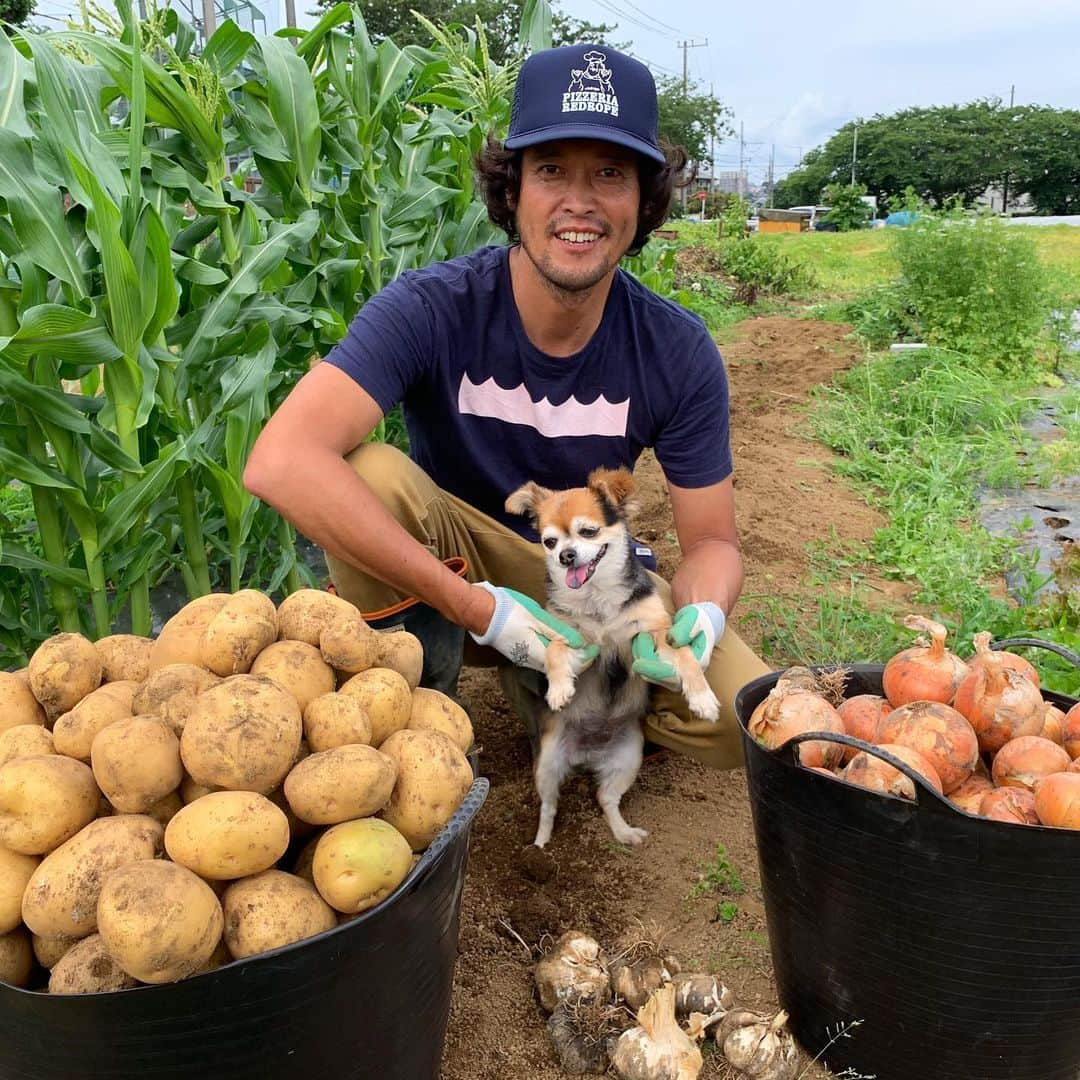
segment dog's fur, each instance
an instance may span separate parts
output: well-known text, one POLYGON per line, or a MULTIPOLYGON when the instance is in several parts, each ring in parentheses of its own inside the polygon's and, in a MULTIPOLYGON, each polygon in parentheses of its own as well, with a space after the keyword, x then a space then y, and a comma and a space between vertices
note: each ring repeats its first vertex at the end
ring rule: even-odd
POLYGON ((542 807, 535 844, 543 848, 552 834, 560 785, 572 769, 582 767, 597 775, 597 798, 617 842, 638 845, 648 836, 646 830, 630 826, 620 814, 619 803, 635 779, 641 763, 643 743, 642 721, 648 706, 648 684, 631 672, 633 637, 642 630, 653 634, 659 656, 675 665, 693 713, 715 721, 719 707, 701 669, 689 648, 673 649, 665 641, 671 621, 649 575, 635 555, 627 522, 637 505, 632 501, 633 479, 628 470, 597 470, 590 474, 586 487, 554 492, 529 482, 506 499, 506 511, 528 515, 539 533, 547 555, 547 610, 601 648, 596 661, 575 679, 571 666, 572 651, 557 638, 545 649, 548 681, 547 706, 540 723, 540 746, 533 772, 542 807))

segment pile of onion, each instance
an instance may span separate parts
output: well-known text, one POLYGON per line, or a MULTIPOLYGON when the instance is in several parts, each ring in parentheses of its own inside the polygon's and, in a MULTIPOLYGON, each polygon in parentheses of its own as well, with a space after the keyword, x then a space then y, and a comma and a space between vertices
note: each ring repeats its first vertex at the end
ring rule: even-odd
MULTIPOLYGON (((899 796, 914 800, 916 795, 914 782, 900 770, 883 759, 868 752, 857 752, 841 774, 844 780, 873 791, 899 796)), ((940 793, 942 789, 941 781, 935 768, 923 755, 905 745, 883 743, 879 747, 902 761, 925 779, 928 784, 940 793)))
POLYGON ((967 660, 969 671, 984 665, 987 657, 998 655, 1005 666, 1027 677, 1038 688, 1041 684, 1037 669, 1028 661, 1019 655, 1003 650, 995 651, 990 648, 992 634, 985 632, 980 632, 973 635, 973 643, 975 650, 975 654, 967 660))
POLYGON ((953 708, 940 702, 919 700, 909 703, 892 711, 880 721, 875 742, 880 743, 898 743, 918 752, 933 766, 939 776, 943 792, 949 794, 963 783, 974 771, 978 762, 978 740, 971 724, 953 708))
MULTIPOLYGON (((892 710, 891 704, 882 696, 870 694, 860 694, 844 700, 837 709, 848 735, 870 743, 875 741, 878 724, 882 717, 892 710)), ((843 747, 843 763, 847 763, 860 752, 853 747, 843 747)))
POLYGON ((1062 744, 1072 759, 1080 758, 1080 704, 1074 706, 1066 713, 1062 722, 1062 744))
POLYGON ((1038 686, 1025 676, 1008 667, 1000 654, 986 653, 957 689, 953 705, 970 723, 977 733, 980 750, 995 754, 1009 741, 1020 736, 1037 735, 1042 731, 1045 719, 1045 704, 1038 686))
POLYGON ((980 816, 999 821, 1029 825, 1036 825, 1041 822, 1036 812, 1036 797, 1025 788, 994 788, 984 796, 979 808, 980 816))
POLYGON ((1065 716, 1065 712, 1051 703, 1046 702, 1045 707, 1043 727, 1039 735, 1052 741, 1062 747, 1065 716))
POLYGON ((999 788, 1023 788, 1033 792, 1038 781, 1052 774, 1066 771, 1070 764, 1069 756, 1063 748, 1040 736, 1022 736, 1007 742, 994 757, 992 772, 994 784, 999 788))
POLYGON ((1062 772, 1044 778, 1037 783, 1034 796, 1036 813, 1040 822, 1044 825, 1061 828, 1080 829, 1080 772, 1062 772))
MULTIPOLYGON (((795 736, 809 732, 822 732, 845 734, 844 724, 836 709, 816 693, 795 687, 777 685, 754 711, 747 725, 750 736, 767 749, 778 749, 795 736)), ((803 766, 832 768, 839 764, 844 747, 840 744, 817 740, 802 743, 799 747, 799 761, 803 766)))
POLYGON ((918 615, 909 615, 903 620, 905 627, 929 635, 931 643, 918 645, 894 655, 885 666, 882 679, 884 694, 895 708, 916 701, 934 701, 948 704, 952 702, 958 687, 969 671, 965 662, 945 647, 947 632, 942 625, 918 615))

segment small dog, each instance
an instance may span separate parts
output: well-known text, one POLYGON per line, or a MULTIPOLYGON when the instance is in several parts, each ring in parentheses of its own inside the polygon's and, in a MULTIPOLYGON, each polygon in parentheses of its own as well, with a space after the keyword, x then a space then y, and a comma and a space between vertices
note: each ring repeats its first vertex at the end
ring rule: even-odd
POLYGON ((597 798, 617 842, 640 845, 648 831, 630 826, 620 814, 619 801, 635 780, 641 763, 643 743, 642 721, 648 706, 649 684, 632 673, 631 642, 638 632, 652 633, 660 658, 672 663, 679 673, 691 712, 715 722, 720 708, 690 648, 672 649, 665 640, 671 621, 649 575, 635 555, 627 520, 637 507, 631 498, 634 480, 628 471, 599 469, 589 475, 586 487, 554 492, 531 482, 512 493, 504 503, 508 512, 528 515, 540 536, 547 558, 547 609, 601 649, 594 663, 575 678, 570 647, 556 638, 545 651, 548 683, 547 706, 540 723, 540 749, 533 770, 542 809, 535 844, 542 848, 551 837, 561 783, 573 768, 582 767, 597 775, 597 798))

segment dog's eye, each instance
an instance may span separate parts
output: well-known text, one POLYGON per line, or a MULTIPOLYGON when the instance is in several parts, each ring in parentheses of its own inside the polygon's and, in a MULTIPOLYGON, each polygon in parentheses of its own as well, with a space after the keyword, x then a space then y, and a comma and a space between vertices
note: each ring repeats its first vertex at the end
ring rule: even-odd
POLYGON ((586 539, 592 538, 598 535, 599 529, 593 526, 583 526, 578 529, 579 536, 586 539))
POLYGON ((543 544, 546 548, 550 550, 555 547, 557 542, 556 538, 552 537, 548 537, 543 539, 543 544))

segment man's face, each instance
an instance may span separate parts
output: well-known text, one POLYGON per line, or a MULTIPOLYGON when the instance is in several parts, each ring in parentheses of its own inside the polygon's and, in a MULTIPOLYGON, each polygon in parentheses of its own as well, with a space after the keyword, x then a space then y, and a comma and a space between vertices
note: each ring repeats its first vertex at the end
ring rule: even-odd
POLYGON ((631 244, 637 228, 640 194, 637 154, 611 143, 589 140, 563 140, 527 148, 523 151, 521 187, 514 213, 521 246, 541 275, 553 286, 573 293, 590 289, 612 272, 631 244))

